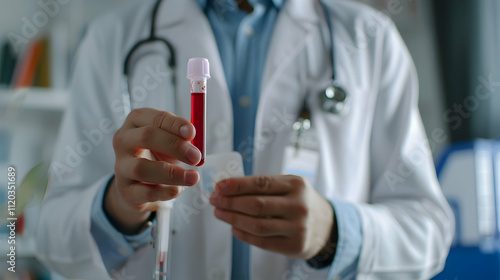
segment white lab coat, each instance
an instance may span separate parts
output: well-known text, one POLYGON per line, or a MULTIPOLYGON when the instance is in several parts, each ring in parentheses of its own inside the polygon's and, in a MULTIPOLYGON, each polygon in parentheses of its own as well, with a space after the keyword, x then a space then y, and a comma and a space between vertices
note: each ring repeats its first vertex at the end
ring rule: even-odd
MULTIPOLYGON (((361 215, 363 239, 356 279, 427 279, 442 269, 453 236, 454 222, 452 213, 440 190, 417 107, 418 85, 414 64, 395 27, 387 17, 369 8, 347 1, 326 1, 334 28, 337 81, 346 89, 351 98, 350 111, 342 115, 326 113, 319 109, 318 92, 329 84, 331 75, 330 40, 322 12, 314 1, 288 0, 279 15, 268 53, 256 121, 254 174, 280 174, 285 145, 290 142, 291 127, 304 98, 308 99, 320 143, 321 161, 316 190, 327 198, 352 202, 361 215)), ((108 279, 108 275, 90 231, 90 209, 96 193, 110 176, 114 168, 113 134, 124 120, 121 99, 121 74, 125 55, 138 40, 148 37, 153 0, 122 8, 91 24, 78 52, 73 75, 71 102, 65 116, 54 160, 51 189, 42 207, 37 235, 38 257, 53 269, 69 278, 108 279), (86 133, 102 131, 102 142, 95 136, 89 152, 86 133)), ((191 57, 207 57, 211 64, 212 78, 209 82, 207 113, 207 153, 211 154, 232 151, 233 145, 232 106, 215 40, 208 21, 194 1, 165 1, 161 8, 157 26, 159 36, 168 39, 175 48, 177 63, 175 100, 169 79, 165 79, 145 98, 136 98, 143 102, 133 103, 135 108, 148 106, 171 111, 189 120, 190 100, 188 82, 185 77, 187 60, 191 57)), ((172 279, 230 279, 231 259, 231 235, 229 226, 215 219, 212 208, 195 188, 185 191, 176 203, 173 226, 176 231, 172 243, 172 279)), ((251 247, 251 279, 326 279, 328 270, 311 270, 300 260, 289 260, 284 256, 251 247)), ((152 250, 148 247, 138 251, 124 267, 123 279, 150 279, 153 262, 152 250)), ((154 68, 159 61, 146 56, 145 62, 154 68)), ((159 77, 154 75, 144 84, 150 87, 159 77)))

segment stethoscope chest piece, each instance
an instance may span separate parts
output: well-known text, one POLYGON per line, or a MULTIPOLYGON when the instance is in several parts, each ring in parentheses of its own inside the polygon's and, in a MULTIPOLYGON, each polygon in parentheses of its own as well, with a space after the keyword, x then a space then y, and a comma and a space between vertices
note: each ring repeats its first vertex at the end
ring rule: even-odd
POLYGON ((320 106, 323 111, 334 114, 341 114, 345 113, 348 109, 348 96, 345 90, 341 87, 332 84, 323 90, 319 92, 319 96, 320 106))

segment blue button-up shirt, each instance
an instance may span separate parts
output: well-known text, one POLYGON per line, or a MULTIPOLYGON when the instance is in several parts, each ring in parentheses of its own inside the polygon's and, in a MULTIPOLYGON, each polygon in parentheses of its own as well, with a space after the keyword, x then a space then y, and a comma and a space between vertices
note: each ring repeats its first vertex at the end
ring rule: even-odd
MULTIPOLYGON (((256 115, 267 52, 278 14, 284 1, 280 0, 248 0, 254 8, 252 13, 247 13, 238 9, 236 0, 196 0, 207 16, 215 35, 234 109, 233 115, 235 124, 234 131, 234 144, 235 150, 240 152, 244 159, 245 174, 252 174, 253 142, 256 115)), ((104 214, 102 207, 105 185, 95 198, 92 214, 92 222, 91 231, 97 243, 106 267, 110 271, 123 263, 138 247, 147 243, 150 239, 151 228, 135 236, 129 236, 119 233, 109 222, 104 214)), ((329 269, 329 276, 342 275, 348 277, 355 271, 361 247, 362 238, 360 217, 353 205, 349 203, 338 201, 333 201, 339 234, 335 258, 329 269)), ((231 279, 249 279, 249 246, 235 239, 233 239, 233 258, 231 279)))
POLYGON ((249 14, 238 9, 237 1, 232 0, 197 0, 205 12, 213 29, 221 58, 226 79, 231 96, 234 110, 233 114, 234 120, 234 144, 235 150, 241 153, 244 160, 245 174, 252 174, 253 143, 254 129, 262 78, 266 60, 267 52, 278 13, 283 1, 277 0, 249 0, 255 10, 249 14))

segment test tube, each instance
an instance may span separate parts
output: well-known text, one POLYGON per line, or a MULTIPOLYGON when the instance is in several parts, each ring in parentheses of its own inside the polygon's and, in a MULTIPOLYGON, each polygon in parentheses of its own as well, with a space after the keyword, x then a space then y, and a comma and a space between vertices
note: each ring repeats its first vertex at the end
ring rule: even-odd
POLYGON ((187 78, 190 79, 191 99, 191 121, 195 128, 196 134, 191 143, 199 149, 202 155, 201 159, 197 166, 203 165, 205 161, 206 155, 205 147, 206 143, 206 103, 207 81, 210 77, 209 62, 207 58, 192 58, 188 60, 187 73, 187 78))

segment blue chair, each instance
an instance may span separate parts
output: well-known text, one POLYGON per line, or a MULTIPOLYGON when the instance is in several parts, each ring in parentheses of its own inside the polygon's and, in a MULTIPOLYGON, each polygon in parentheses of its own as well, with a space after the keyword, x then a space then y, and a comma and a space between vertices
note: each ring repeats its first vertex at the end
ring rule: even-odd
POLYGON ((476 140, 469 142, 452 144, 437 162, 437 174, 444 193, 454 211, 456 222, 456 228, 454 240, 444 270, 433 279, 439 280, 480 279, 500 279, 500 222, 500 141, 490 140, 476 140))

